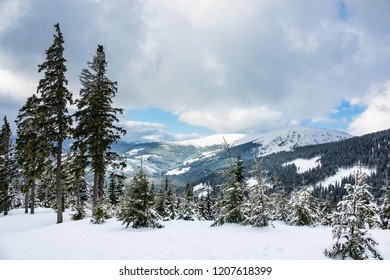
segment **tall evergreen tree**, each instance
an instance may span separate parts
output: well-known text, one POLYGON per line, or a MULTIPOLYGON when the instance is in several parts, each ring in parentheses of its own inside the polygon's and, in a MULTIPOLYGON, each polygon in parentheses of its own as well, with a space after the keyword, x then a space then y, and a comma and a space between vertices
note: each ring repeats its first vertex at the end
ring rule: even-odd
POLYGON ((123 197, 120 203, 120 206, 118 214, 118 218, 124 225, 125 223, 127 228, 130 224, 133 228, 148 227, 155 227, 159 228, 163 227, 158 221, 160 218, 155 210, 153 206, 154 202, 154 199, 151 193, 151 189, 149 187, 148 175, 144 172, 142 164, 141 165, 140 170, 133 178, 130 185, 126 189, 123 197))
POLYGON ((244 192, 246 188, 246 184, 244 174, 244 168, 243 163, 239 154, 237 156, 237 160, 233 161, 231 157, 230 147, 226 146, 229 156, 228 160, 229 168, 225 172, 227 178, 227 182, 221 185, 221 198, 218 202, 216 206, 216 214, 212 226, 217 226, 221 225, 225 223, 241 223, 243 220, 243 216, 242 211, 244 200, 244 192))
POLYGON ((56 23, 53 43, 46 52, 46 61, 39 66, 38 72, 43 72, 44 76, 39 82, 37 92, 40 93, 40 102, 38 106, 38 112, 42 127, 40 141, 45 141, 48 145, 47 157, 55 157, 55 179, 56 199, 57 223, 63 223, 63 212, 62 183, 61 179, 62 175, 62 163, 63 141, 69 138, 71 129, 71 118, 68 114, 67 106, 72 102, 72 95, 66 87, 68 82, 64 75, 67 70, 65 64, 66 60, 63 55, 64 49, 64 40, 60 29, 60 25, 56 23))
POLYGON ((360 166, 354 175, 355 185, 348 184, 344 185, 348 193, 338 204, 334 219, 333 234, 333 246, 324 250, 325 255, 331 258, 352 259, 359 260, 371 258, 376 259, 383 259, 383 255, 374 247, 379 244, 374 240, 367 229, 377 224, 379 220, 376 204, 373 201, 371 193, 368 190, 369 187, 364 179, 365 175, 362 171, 360 166))
POLYGON ((76 140, 74 145, 81 147, 85 154, 89 158, 88 162, 92 169, 94 177, 93 182, 93 190, 92 205, 93 215, 103 200, 104 177, 109 163, 113 162, 118 156, 115 152, 111 151, 111 145, 115 142, 120 139, 121 135, 125 134, 125 130, 115 124, 119 121, 116 114, 122 114, 122 109, 112 107, 113 99, 117 92, 117 83, 108 79, 106 75, 107 62, 103 46, 99 45, 95 54, 92 59, 92 62, 88 62, 89 69, 83 69, 80 76, 82 87, 80 91, 80 99, 76 100, 78 110, 75 114, 77 125, 74 131, 74 136, 76 140))
POLYGON ((7 215, 10 209, 12 196, 11 197, 10 187, 14 171, 14 166, 13 147, 11 139, 11 129, 6 117, 6 115, 3 120, 3 124, 0 131, 0 213, 4 211, 4 215, 7 215))

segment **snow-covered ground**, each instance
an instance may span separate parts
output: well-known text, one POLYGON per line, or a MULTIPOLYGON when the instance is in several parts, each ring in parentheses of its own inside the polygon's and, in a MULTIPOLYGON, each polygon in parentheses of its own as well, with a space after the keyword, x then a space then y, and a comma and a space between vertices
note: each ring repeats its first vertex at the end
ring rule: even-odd
MULTIPOLYGON (((324 249, 331 244, 332 240, 331 228, 321 227, 299 227, 289 226, 281 222, 274 222, 274 226, 259 228, 229 224, 218 227, 210 227, 211 221, 171 221, 163 223, 166 228, 160 229, 138 229, 126 228, 118 221, 111 219, 101 225, 92 225, 88 219, 80 221, 71 221, 67 211, 64 216, 64 224, 55 224, 56 216, 52 209, 38 209, 35 215, 23 214, 23 210, 12 210, 8 216, 0 216, 0 259, 6 260, 19 259, 32 260, 71 259, 75 260, 88 259, 94 260, 99 259, 107 260, 130 259, 146 260, 150 259, 171 260, 189 260, 193 259, 204 260, 253 260, 257 259, 280 260, 327 260, 323 253, 324 249)), ((390 259, 390 230, 372 230, 372 235, 379 243, 379 248, 386 259, 390 259)))
POLYGON ((310 170, 311 169, 315 168, 321 164, 320 161, 321 157, 319 156, 309 159, 296 159, 294 160, 283 164, 283 166, 291 165, 294 164, 297 168, 297 173, 300 174, 310 170))
MULTIPOLYGON (((337 181, 340 185, 342 180, 342 179, 349 176, 355 172, 358 168, 358 166, 353 166, 355 167, 347 168, 339 168, 335 175, 329 177, 324 180, 316 184, 318 185, 322 184, 321 185, 326 187, 330 185, 330 184, 335 185, 337 181)), ((375 169, 365 168, 367 167, 362 167, 362 172, 363 172, 368 175, 369 175, 373 172, 375 172, 375 169)))
POLYGON ((165 175, 178 175, 188 172, 190 169, 190 167, 187 167, 183 168, 179 168, 168 171, 165 175))

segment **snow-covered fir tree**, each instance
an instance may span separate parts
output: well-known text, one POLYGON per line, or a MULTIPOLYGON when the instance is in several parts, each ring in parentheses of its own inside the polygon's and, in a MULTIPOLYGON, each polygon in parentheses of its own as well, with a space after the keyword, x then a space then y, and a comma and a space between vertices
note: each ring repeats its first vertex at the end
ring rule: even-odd
POLYGON ((248 186, 246 190, 248 194, 248 198, 245 203, 243 213, 244 219, 242 223, 245 225, 251 225, 255 227, 261 227, 268 226, 271 218, 270 207, 270 201, 269 197, 265 193, 267 188, 265 180, 266 176, 265 172, 261 168, 259 163, 255 158, 256 167, 254 172, 256 183, 248 186))
POLYGON ((380 207, 380 211, 381 227, 384 229, 390 229, 390 182, 388 179, 387 174, 386 177, 382 190, 383 190, 383 199, 382 203, 380 207))
POLYGON ((64 174, 65 178, 64 183, 68 195, 70 200, 69 205, 75 212, 72 216, 72 220, 80 220, 86 217, 86 204, 88 197, 87 191, 86 168, 87 164, 86 159, 83 154, 79 151, 72 149, 67 155, 64 164, 64 174))
POLYGON ((82 87, 80 91, 80 99, 76 100, 78 110, 74 115, 77 122, 77 125, 73 132, 75 140, 74 145, 85 153, 93 173, 92 213, 93 217, 98 209, 100 214, 104 207, 104 177, 106 173, 108 165, 118 159, 118 154, 111 150, 111 145, 115 142, 120 139, 121 135, 125 134, 125 130, 117 125, 119 121, 117 115, 123 113, 122 109, 112 107, 112 100, 115 96, 117 92, 117 82, 114 82, 107 78, 106 74, 107 62, 103 46, 99 45, 91 62, 88 63, 89 69, 83 69, 80 76, 82 87))
POLYGON ((165 193, 166 197, 165 202, 165 211, 168 215, 167 218, 168 220, 172 220, 176 219, 179 207, 178 208, 178 204, 176 200, 176 196, 169 183, 168 179, 166 177, 165 189, 165 193))
POLYGON ((46 61, 39 66, 38 72, 43 72, 44 76, 39 82, 37 91, 40 95, 37 111, 39 116, 41 129, 40 130, 40 145, 46 142, 47 150, 41 149, 46 155, 47 158, 54 158, 55 185, 56 195, 56 201, 57 223, 63 223, 63 216, 62 177, 62 166, 63 142, 70 137, 72 119, 68 112, 68 105, 72 103, 72 95, 67 88, 68 81, 65 77, 65 73, 67 69, 65 65, 66 60, 63 55, 64 51, 64 39, 59 24, 56 23, 53 43, 46 52, 46 61))
POLYGON ((273 192, 269 195, 270 199, 270 210, 271 220, 274 220, 287 221, 288 213, 288 200, 287 195, 283 186, 281 182, 278 177, 274 174, 271 179, 272 191, 273 192))
POLYGON ((320 208, 319 206, 320 212, 320 224, 324 226, 331 226, 332 224, 333 216, 334 212, 334 208, 332 202, 333 201, 329 198, 328 198, 324 201, 320 202, 320 208))
POLYGON ((320 219, 320 214, 318 209, 318 205, 316 200, 309 191, 307 186, 303 186, 292 192, 287 206, 289 210, 288 215, 286 219, 287 223, 291 225, 303 226, 308 225, 315 225, 319 223, 320 219))
POLYGON ((365 174, 361 171, 361 164, 354 175, 355 185, 346 184, 347 195, 337 204, 337 211, 334 216, 333 235, 333 242, 332 246, 324 251, 325 255, 331 258, 363 260, 364 259, 383 259, 383 257, 376 247, 377 243, 368 231, 368 229, 378 224, 379 220, 377 213, 377 207, 369 190, 369 186, 365 181, 365 174))
POLYGON ((195 210, 194 193, 193 188, 188 182, 186 185, 185 191, 182 197, 180 206, 179 207, 177 215, 177 219, 180 219, 192 221, 195 219, 196 214, 195 210))
POLYGON ((154 207, 154 198, 151 193, 151 189, 149 188, 149 184, 148 177, 143 168, 142 163, 139 171, 133 178, 130 185, 125 189, 124 195, 121 200, 118 214, 117 218, 127 227, 131 225, 133 228, 148 227, 159 228, 164 227, 158 222, 161 218, 155 210, 154 207))
POLYGON ((110 204, 115 208, 119 206, 119 202, 124 190, 125 186, 125 180, 126 176, 122 173, 110 172, 109 177, 108 191, 107 189, 110 204))
POLYGON ((230 147, 227 148, 229 155, 228 161, 229 167, 225 172, 227 179, 225 183, 220 186, 221 190, 221 196, 219 200, 216 205, 216 212, 212 226, 217 226, 221 225, 225 223, 241 223, 243 220, 243 216, 244 192, 246 188, 246 184, 244 174, 244 168, 243 163, 239 154, 237 156, 237 160, 233 161, 230 155, 230 147))
POLYGON ((214 208, 216 200, 216 196, 215 191, 212 187, 207 187, 204 193, 201 194, 198 200, 198 212, 197 210, 199 220, 213 220, 214 218, 214 208))

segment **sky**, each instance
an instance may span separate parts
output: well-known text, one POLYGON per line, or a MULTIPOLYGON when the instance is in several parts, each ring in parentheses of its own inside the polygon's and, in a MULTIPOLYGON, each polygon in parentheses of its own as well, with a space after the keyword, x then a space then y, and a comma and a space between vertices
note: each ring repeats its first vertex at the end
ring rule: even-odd
POLYGON ((218 133, 234 133, 257 134, 291 126, 306 126, 338 129, 356 136, 390 128, 390 1, 386 0, 289 0, 241 0, 37 0, 0 0, 0 115, 6 115, 12 123, 28 97, 35 93, 41 75, 37 66, 45 61, 45 52, 52 43, 55 23, 60 23, 65 42, 68 88, 77 100, 80 88, 79 75, 100 44, 104 46, 108 62, 107 77, 118 82, 118 92, 113 106, 123 108, 125 113, 120 118, 121 125, 128 130, 127 139, 182 140, 218 133))

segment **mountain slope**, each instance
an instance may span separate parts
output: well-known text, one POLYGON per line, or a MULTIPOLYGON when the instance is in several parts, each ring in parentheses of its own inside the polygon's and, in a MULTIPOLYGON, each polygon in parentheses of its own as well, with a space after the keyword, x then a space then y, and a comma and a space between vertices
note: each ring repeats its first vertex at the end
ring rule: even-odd
POLYGON ((289 151, 293 150, 298 147, 301 147, 309 145, 314 145, 326 143, 335 142, 353 137, 346 133, 334 130, 326 129, 322 129, 307 127, 295 127, 269 132, 264 134, 252 142, 259 144, 258 156, 263 156, 282 151, 289 151))
POLYGON ((198 139, 175 142, 133 143, 119 143, 113 148, 125 155, 127 166, 125 172, 128 177, 132 177, 137 170, 142 157, 143 164, 146 170, 153 179, 162 180, 165 176, 169 176, 172 181, 180 185, 187 181, 192 182, 201 182, 210 175, 226 167, 226 163, 227 153, 224 146, 224 141, 233 145, 232 154, 235 157, 238 152, 244 161, 251 161, 254 155, 259 156, 263 156, 282 151, 290 151, 302 146, 337 141, 351 137, 350 135, 342 132, 325 129, 320 129, 296 127, 262 134, 258 136, 251 136, 240 134, 218 134, 198 139))

